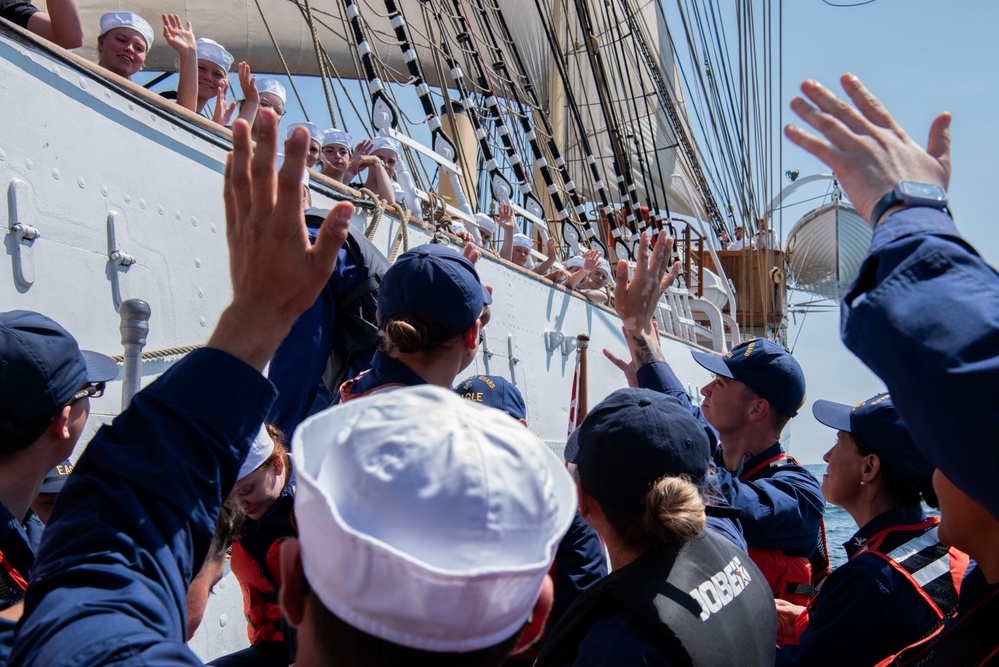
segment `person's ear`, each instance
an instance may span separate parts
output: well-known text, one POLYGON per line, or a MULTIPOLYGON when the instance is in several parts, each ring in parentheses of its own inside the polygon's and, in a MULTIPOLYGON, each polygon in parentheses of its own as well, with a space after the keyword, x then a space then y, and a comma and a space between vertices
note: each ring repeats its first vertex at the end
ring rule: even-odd
POLYGON ((550 574, 546 574, 543 580, 541 590, 528 620, 509 655, 515 656, 529 648, 544 636, 547 624, 554 602, 554 583, 550 574))
POLYGON ((475 349, 479 342, 479 336, 481 328, 481 323, 479 319, 476 320, 464 333, 462 337, 464 346, 468 349, 475 349))
POLYGON ((279 604, 282 612, 292 626, 297 627, 301 624, 305 616, 306 600, 304 581, 304 573, 301 561, 300 544, 298 538, 287 538, 280 545, 280 562, 281 584, 279 592, 279 604))
POLYGON ((69 418, 72 408, 72 403, 62 408, 48 429, 49 433, 57 439, 63 440, 70 438, 69 423, 69 418))
POLYGON ((274 463, 273 465, 276 476, 280 477, 284 473, 285 463, 283 457, 279 455, 275 457, 274 463))

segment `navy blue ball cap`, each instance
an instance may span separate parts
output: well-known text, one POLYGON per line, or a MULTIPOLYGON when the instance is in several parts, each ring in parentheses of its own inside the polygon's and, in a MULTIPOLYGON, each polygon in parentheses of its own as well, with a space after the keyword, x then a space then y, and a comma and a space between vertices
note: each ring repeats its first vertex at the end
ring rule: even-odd
POLYGON ((48 473, 43 482, 39 492, 45 494, 56 494, 60 492, 74 467, 70 460, 65 460, 48 473))
POLYGON ((526 419, 526 406, 523 396, 517 387, 501 376, 489 375, 475 375, 462 381, 454 388, 455 392, 463 398, 489 406, 503 411, 517 419, 526 419))
POLYGON ((95 352, 81 351, 74 337, 58 324, 46 316, 30 311, 11 311, 0 314, 0 451, 14 451, 30 444, 38 435, 26 442, 21 437, 24 426, 53 413, 72 399, 73 395, 87 384, 115 380, 118 375, 118 364, 108 357, 95 352))
POLYGON ((380 286, 377 310, 380 326, 384 326, 392 316, 404 313, 414 313, 426 316, 441 324, 450 337, 454 337, 466 331, 480 316, 484 305, 492 303, 492 297, 481 281, 472 263, 453 246, 426 244, 403 253, 387 271, 380 286))
POLYGON ((695 351, 691 352, 695 362, 715 374, 742 382, 758 395, 766 400, 790 417, 796 416, 805 399, 805 381, 801 367, 791 354, 783 347, 767 339, 754 339, 742 343, 724 355, 695 351))
POLYGON ((642 499, 655 481, 662 477, 686 475, 699 489, 703 487, 710 460, 709 442, 703 427, 677 399, 652 390, 628 388, 615 391, 593 408, 577 429, 571 434, 565 450, 566 461, 576 464, 582 487, 602 505, 625 515, 638 516, 643 512, 642 499))
POLYGON ((909 489, 916 492, 922 491, 928 484, 934 468, 919 451, 908 429, 899 416, 888 393, 882 393, 853 406, 818 399, 812 406, 813 416, 821 423, 832 428, 859 436, 865 445, 878 456, 884 472, 909 489))

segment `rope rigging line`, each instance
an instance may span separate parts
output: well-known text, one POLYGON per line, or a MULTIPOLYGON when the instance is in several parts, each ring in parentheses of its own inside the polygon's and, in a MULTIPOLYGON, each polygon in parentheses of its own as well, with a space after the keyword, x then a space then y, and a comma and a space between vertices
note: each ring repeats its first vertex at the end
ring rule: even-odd
MULTIPOLYGON (((598 194, 600 203, 606 212, 609 221, 612 214, 612 208, 605 184, 597 167, 597 159, 594 154, 587 136, 587 132, 569 80, 562 54, 568 52, 562 50, 557 38, 553 33, 551 20, 546 20, 545 12, 539 0, 534 0, 551 51, 552 61, 556 66, 566 97, 567 107, 577 130, 576 139, 589 169, 590 188, 591 192, 595 189, 598 194)), ((610 232, 615 240, 621 240, 621 229, 612 221, 609 226, 610 232)), ((604 156, 600 156, 601 162, 604 156)))
MULTIPOLYGON (((517 116, 521 122, 521 132, 529 147, 533 156, 535 166, 539 169, 548 192, 557 213, 559 220, 564 221, 571 218, 569 212, 555 183, 555 179, 550 169, 530 119, 530 115, 527 111, 514 86, 509 86, 509 94, 517 105, 522 108, 522 113, 517 116)), ((512 82, 515 77, 510 73, 489 20, 486 8, 482 0, 476 0, 480 22, 489 41, 492 55, 492 69, 500 73, 501 77, 512 82)))
POLYGON ((289 80, 291 86, 301 109, 307 121, 309 121, 309 117, 304 104, 295 84, 284 56, 280 48, 260 5, 259 0, 254 0, 259 14, 273 46, 274 46, 285 73, 289 80))
POLYGON ((465 15, 463 0, 452 0, 457 33, 457 41, 459 45, 464 41, 476 54, 472 60, 479 77, 486 88, 485 105, 489 112, 503 145, 503 151, 519 182, 524 208, 538 218, 545 220, 544 209, 540 201, 534 196, 532 183, 526 172, 522 160, 512 142, 509 129, 498 107, 497 96, 490 78, 482 64, 482 52, 476 35, 471 29, 465 15))
MULTIPOLYGON (((582 225, 586 239, 591 243, 596 241, 597 235, 586 214, 586 209, 571 177, 567 170, 566 163, 555 140, 554 132, 547 115, 541 107, 537 94, 532 83, 527 75, 527 70, 519 49, 513 39, 506 21, 498 2, 494 1, 490 5, 502 33, 503 41, 512 54, 518 71, 516 78, 520 79, 531 106, 535 111, 533 117, 541 120, 546 142, 547 152, 558 172, 579 221, 582 225)), ((550 183, 545 179, 550 193, 554 183, 550 183)), ((490 23, 484 13, 483 15, 486 24, 490 23)), ((558 209, 558 202, 552 196, 558 209)), ((532 127, 536 132, 536 124, 532 127)), ((479 0, 481 6, 484 0, 479 0)), ((518 94, 517 99, 522 99, 518 94)))
MULTIPOLYGON (((641 176, 645 192, 646 202, 654 229, 658 230, 662 228, 659 212, 660 208, 656 189, 651 180, 650 170, 645 167, 648 156, 642 119, 648 119, 650 132, 653 128, 653 121, 658 118, 649 105, 649 101, 644 89, 644 77, 638 77, 642 88, 642 99, 645 110, 644 114, 640 114, 631 69, 627 62, 627 57, 623 52, 625 42, 635 43, 639 36, 629 29, 630 35, 621 32, 621 26, 626 24, 619 19, 615 6, 607 2, 604 6, 605 19, 608 26, 618 26, 619 35, 617 39, 612 39, 611 46, 618 69, 624 72, 627 85, 626 99, 630 99, 633 116, 631 126, 635 128, 632 134, 637 135, 635 155, 638 161, 638 171, 641 176)), ((654 155, 654 159, 658 163, 658 155, 654 155)), ((637 212, 641 217, 641 209, 637 212)))
MULTIPOLYGON (((636 221, 635 211, 636 203, 632 198, 634 186, 630 179, 630 175, 625 167, 625 159, 621 139, 620 124, 608 97, 609 81, 593 28, 593 23, 586 0, 575 0, 576 12, 583 34, 591 70, 594 77, 601 109, 609 134, 612 150, 615 178, 625 211, 625 221, 632 232, 642 232, 645 227, 644 220, 640 218, 636 221)), ((630 258, 631 248, 624 247, 630 258)))

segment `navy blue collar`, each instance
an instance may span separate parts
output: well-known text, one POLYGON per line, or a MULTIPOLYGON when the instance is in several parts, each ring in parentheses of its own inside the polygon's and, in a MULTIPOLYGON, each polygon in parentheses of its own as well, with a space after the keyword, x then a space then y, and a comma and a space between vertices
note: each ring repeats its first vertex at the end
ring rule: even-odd
POLYGON ((894 526, 904 526, 917 524, 926 519, 925 515, 920 504, 912 504, 892 509, 879 515, 860 528, 849 541, 843 544, 849 559, 853 557, 866 543, 871 537, 881 531, 894 526))
POLYGON ((400 361, 385 354, 379 350, 374 353, 371 361, 373 370, 383 382, 380 384, 395 383, 412 386, 428 384, 426 380, 400 361))

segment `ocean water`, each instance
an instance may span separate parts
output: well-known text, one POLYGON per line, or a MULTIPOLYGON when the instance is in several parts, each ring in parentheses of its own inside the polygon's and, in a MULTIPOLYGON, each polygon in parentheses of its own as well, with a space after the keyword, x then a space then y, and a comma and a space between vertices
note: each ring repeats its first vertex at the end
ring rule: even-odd
MULTIPOLYGON (((832 568, 837 567, 846 561, 846 554, 842 545, 849 540, 856 532, 858 528, 851 515, 844 510, 827 502, 825 513, 825 521, 827 545, 832 568)), ((826 469, 826 463, 808 464, 804 465, 820 482, 826 469)), ((939 515, 938 511, 924 505, 924 511, 929 515, 939 515)))

